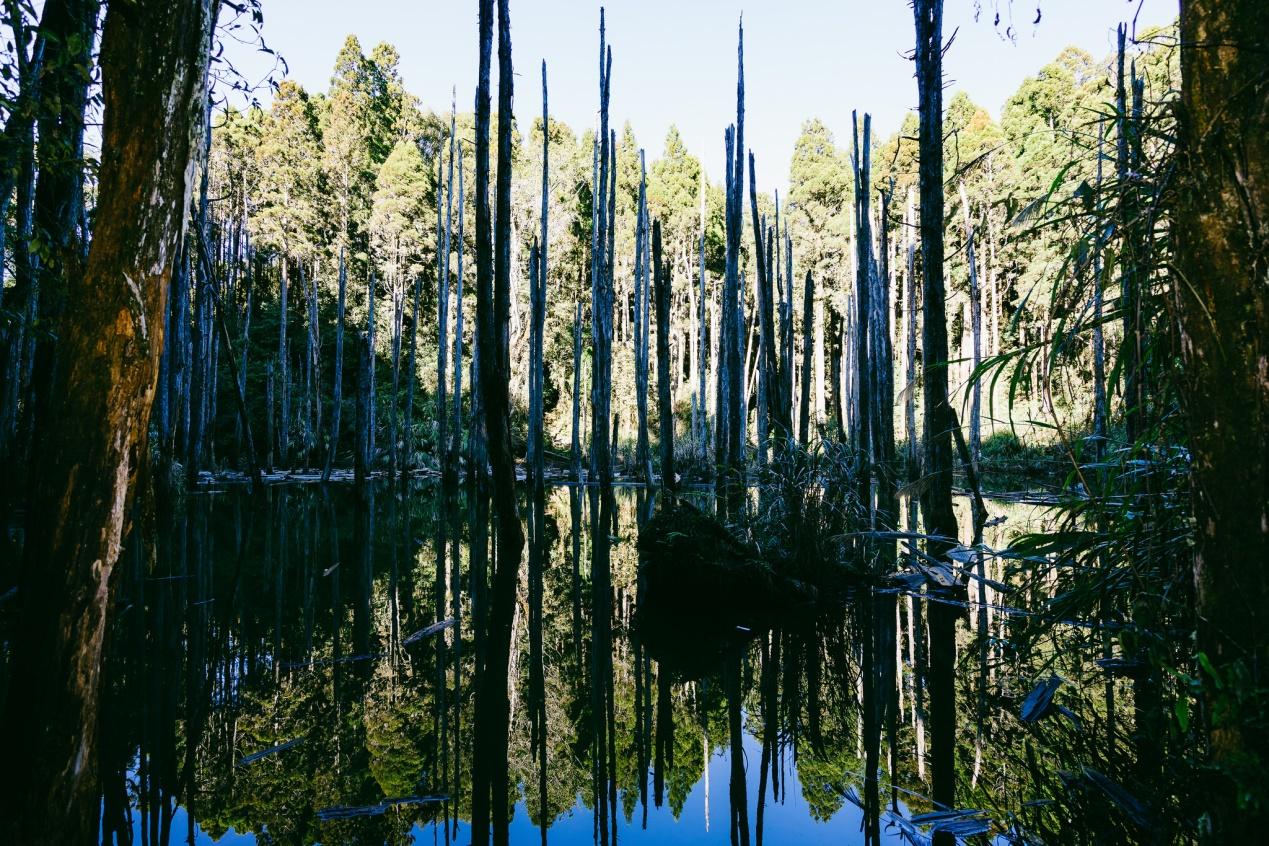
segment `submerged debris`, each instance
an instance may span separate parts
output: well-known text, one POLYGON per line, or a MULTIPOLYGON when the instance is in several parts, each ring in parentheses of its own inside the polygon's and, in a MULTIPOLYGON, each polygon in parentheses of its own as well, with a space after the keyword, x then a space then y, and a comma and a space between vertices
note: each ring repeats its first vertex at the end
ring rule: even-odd
POLYGON ((272 755, 295 747, 302 743, 306 738, 302 736, 272 747, 253 753, 242 758, 238 762, 238 766, 245 766, 272 755))
POLYGON ((432 804, 447 801, 450 797, 446 794, 431 794, 425 795, 401 797, 385 799, 376 804, 360 806, 337 806, 320 809, 315 813, 320 821, 330 821, 382 815, 391 808, 401 806, 432 804))
POLYGON ((411 645, 423 639, 452 627, 456 622, 454 618, 448 618, 432 624, 408 636, 402 643, 405 647, 411 645))

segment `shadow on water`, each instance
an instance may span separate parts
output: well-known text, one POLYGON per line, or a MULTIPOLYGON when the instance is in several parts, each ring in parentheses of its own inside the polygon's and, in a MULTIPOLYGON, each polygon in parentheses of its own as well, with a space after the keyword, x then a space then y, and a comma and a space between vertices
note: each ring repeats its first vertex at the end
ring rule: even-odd
MULTIPOLYGON (((523 505, 529 549, 521 570, 511 626, 508 814, 491 822, 514 842, 599 843, 951 842, 957 836, 1045 822, 1042 789, 1025 763, 1027 736, 1018 731, 1016 690, 997 671, 999 638, 974 638, 964 606, 916 590, 860 586, 842 601, 756 618, 730 601, 730 588, 685 579, 685 587, 642 579, 637 539, 659 508, 654 493, 558 487, 528 495, 523 505)), ((485 673, 483 644, 492 556, 488 501, 461 489, 382 486, 355 491, 314 486, 271 489, 261 498, 230 491, 192 496, 129 545, 109 638, 102 704, 103 842, 469 843, 472 762, 495 744, 474 721, 474 693, 485 673)), ((1001 614, 973 619, 979 634, 1003 631, 1001 614)))

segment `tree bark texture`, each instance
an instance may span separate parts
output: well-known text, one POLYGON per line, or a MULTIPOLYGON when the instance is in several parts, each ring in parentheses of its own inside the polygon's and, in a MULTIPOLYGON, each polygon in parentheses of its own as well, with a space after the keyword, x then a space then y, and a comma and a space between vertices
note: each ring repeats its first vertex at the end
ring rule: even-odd
POLYGON ((6 767, 3 822, 13 843, 85 843, 96 839, 99 804, 95 747, 101 651, 110 603, 110 580, 128 522, 134 485, 148 455, 147 426, 164 341, 162 316, 203 148, 203 118, 215 0, 141 0, 110 5, 101 48, 104 119, 96 229, 84 274, 67 279, 77 308, 66 313, 59 327, 63 367, 50 392, 50 407, 58 410, 44 422, 23 565, 21 639, 15 649, 15 687, 24 695, 8 697, 4 760, 26 762, 22 767, 6 767))
MULTIPOLYGON (((1269 200, 1269 82, 1266 78, 1266 51, 1269 47, 1269 6, 1259 0, 1184 0, 1181 5, 1182 107, 1180 125, 1181 185, 1175 222, 1179 304, 1185 372, 1184 400, 1191 432, 1196 530, 1194 574, 1198 605, 1199 645, 1220 673, 1239 663, 1249 672, 1250 684, 1263 691, 1269 678, 1269 482, 1269 200)), ((1219 764, 1234 765, 1241 755, 1253 753, 1253 766, 1265 766, 1267 741, 1263 733, 1245 732, 1239 722, 1215 720, 1211 728, 1212 754, 1219 764)), ((1252 839, 1265 820, 1229 807, 1217 820, 1218 831, 1234 839, 1252 839)))

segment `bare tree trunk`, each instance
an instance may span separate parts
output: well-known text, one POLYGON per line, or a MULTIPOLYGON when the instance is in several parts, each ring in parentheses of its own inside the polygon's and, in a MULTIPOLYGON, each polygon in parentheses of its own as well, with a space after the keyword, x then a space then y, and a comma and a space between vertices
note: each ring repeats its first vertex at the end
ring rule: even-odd
POLYGON ((670 268, 661 261, 661 234, 660 221, 653 224, 652 243, 652 266, 656 292, 657 345, 658 367, 658 410, 660 429, 661 477, 663 487, 672 491, 677 489, 674 457, 674 411, 671 398, 669 353, 671 282, 670 268))
POLYGON ((373 364, 373 351, 368 339, 368 333, 360 333, 361 347, 358 358, 355 439, 354 477, 358 487, 364 484, 370 471, 371 449, 370 426, 372 403, 371 395, 373 364))
POLYGON ((803 294, 801 391, 799 419, 799 441, 803 447, 809 447, 811 434, 811 403, 814 342, 814 310, 815 286, 811 271, 808 270, 805 277, 803 294))
MULTIPOLYGON (((914 487, 921 475, 920 463, 921 457, 917 436, 916 415, 916 401, 917 305, 915 263, 916 249, 915 240, 916 218, 913 193, 909 187, 905 212, 906 290, 904 313, 906 328, 906 348, 905 427, 907 475, 906 480, 909 486, 907 531, 915 533, 917 522, 917 497, 914 487)), ((914 607, 919 611, 920 602, 914 607)))
POLYGON ((390 445, 388 457, 391 477, 396 475, 400 465, 400 434, 399 429, 400 407, 400 384, 402 341, 404 317, 404 285, 400 257, 399 245, 397 251, 397 260, 393 269, 391 282, 392 314, 392 337, 391 342, 392 364, 392 386, 390 400, 390 445))
POLYGON ((969 446, 974 472, 978 473, 981 460, 981 381, 974 377, 982 360, 981 298, 974 245, 975 232, 967 193, 962 179, 959 185, 959 193, 963 211, 966 250, 969 274, 969 311, 972 336, 971 384, 971 398, 969 446))
MULTIPOLYGON (((436 433, 434 452, 444 479, 452 481, 452 468, 447 467, 443 461, 444 450, 448 440, 448 401, 447 397, 449 338, 449 310, 450 288, 449 283, 452 229, 454 160, 456 153, 456 101, 452 104, 448 169, 445 186, 445 207, 443 247, 438 243, 438 264, 439 276, 437 370, 436 401, 436 433)), ((438 222, 440 213, 438 202, 438 222)), ((438 186, 438 198, 441 193, 438 186)))
POLYGON ((70 276, 68 294, 77 304, 58 326, 64 366, 50 389, 49 406, 58 410, 43 421, 20 587, 22 623, 14 650, 14 683, 23 695, 8 697, 5 725, 23 729, 4 733, 4 760, 27 762, 22 768, 6 767, 1 823, 11 843, 90 842, 99 836, 96 731, 102 642, 112 601, 110 583, 132 506, 132 493, 147 454, 147 427, 163 342, 162 327, 173 257, 184 234, 191 175, 202 153, 208 58, 216 4, 207 0, 140 0, 128 6, 110 7, 101 49, 104 119, 95 232, 83 276, 70 276))
MULTIPOLYGON (((920 219, 924 296, 923 353, 925 438, 925 486, 921 508, 926 535, 955 539, 959 533, 952 501, 952 428, 955 424, 948 400, 948 356, 944 282, 942 76, 942 0, 913 0, 916 35, 916 59, 919 100, 919 167, 920 219)), ((931 716, 933 768, 932 799, 944 807, 954 809, 956 788, 955 765, 955 686, 949 670, 955 648, 955 621, 948 607, 937 605, 931 608, 930 634, 932 658, 931 716)), ((926 544, 931 555, 942 556, 953 541, 931 541, 926 544)), ((950 834, 943 832, 935 835, 936 846, 954 841, 950 834)))
MULTIPOLYGON (((323 483, 329 481, 339 443, 341 414, 344 353, 344 327, 346 280, 346 269, 343 251, 341 247, 338 271, 338 291, 336 325, 335 358, 331 420, 330 439, 326 461, 322 476, 323 483)), ((244 343, 244 372, 246 352, 244 343)))
MULTIPOLYGON (((454 387, 453 396, 454 408, 452 442, 450 448, 449 464, 452 472, 457 473, 461 453, 462 437, 462 372, 464 324, 463 295, 464 219, 465 197, 463 157, 458 155, 458 179, 459 183, 457 245, 458 254, 457 259, 455 291, 455 324, 453 365, 454 373, 454 387)), ((417 316, 417 304, 421 280, 416 280, 416 302, 415 313, 417 316)))
POLYGON ((571 439, 571 452, 572 480, 576 483, 581 481, 581 443, 580 436, 582 341, 582 302, 576 303, 576 313, 574 329, 573 383, 571 439))
MULTIPOLYGON (((1095 460, 1100 463, 1105 453, 1108 428, 1107 413, 1104 333, 1102 323, 1104 308, 1103 301, 1104 297, 1102 255, 1103 248, 1102 223, 1097 221, 1098 233, 1094 240, 1094 252, 1091 270, 1093 276, 1092 313, 1093 326, 1092 339, 1094 411, 1092 424, 1094 442, 1095 460)), ((1100 197, 1103 178, 1103 151, 1105 135, 1105 122, 1099 120, 1096 175, 1094 195, 1100 197)), ((994 313, 994 295, 992 308, 994 313)))
MULTIPOLYGON (((1263 712, 1269 653, 1269 576, 1263 564, 1269 557, 1268 381, 1264 375, 1269 343, 1269 241, 1265 224, 1269 217, 1269 92, 1264 83, 1269 6, 1257 0, 1182 0, 1181 11, 1182 112, 1180 142, 1183 186, 1174 223, 1180 276, 1191 284, 1174 287, 1179 299, 1186 380, 1184 390, 1193 457, 1196 534, 1194 573, 1198 607, 1199 647, 1226 680, 1242 667, 1244 691, 1259 691, 1259 703, 1242 703, 1238 719, 1210 726, 1211 755, 1225 773, 1239 766, 1262 766, 1269 757, 1264 732, 1251 727, 1263 712)), ((1238 810, 1233 788, 1223 793, 1228 802, 1216 811, 1216 836, 1231 841, 1251 841, 1263 830, 1264 814, 1238 810)), ((1207 687, 1213 699, 1222 695, 1207 687)))
POLYGON ((706 411, 707 397, 706 329, 707 287, 705 252, 705 180, 702 172, 700 183, 699 262, 700 287, 697 308, 697 359, 698 365, 696 373, 698 416, 695 439, 700 460, 705 461, 708 455, 708 416, 706 411))
POLYGON ((601 9, 600 42, 600 122, 598 142, 597 177, 592 193, 596 203, 595 227, 592 232, 592 262, 591 266, 592 304, 592 409, 590 479, 602 483, 611 482, 612 466, 609 438, 611 387, 611 344, 612 340, 611 281, 607 276, 607 262, 606 258, 608 219, 616 211, 608 206, 609 180, 615 178, 615 168, 610 161, 616 157, 609 138, 608 117, 610 56, 605 53, 603 13, 601 9))
POLYGON ((640 150, 640 181, 636 212, 634 275, 634 334, 636 409, 636 462, 646 484, 651 485, 653 480, 648 433, 647 396, 649 375, 648 319, 648 271, 649 258, 647 254, 648 239, 647 234, 649 225, 646 201, 646 168, 643 150, 640 150))
POLYGON ((318 296, 317 269, 316 267, 309 294, 309 368, 311 373, 309 402, 310 414, 310 437, 308 447, 308 462, 314 462, 322 428, 321 395, 321 359, 320 355, 321 345, 318 312, 318 296))
POLYGON ((376 453, 375 439, 376 433, 376 322, 376 274, 371 270, 369 275, 367 289, 368 315, 366 337, 366 345, 369 352, 366 377, 366 404, 364 433, 365 437, 365 460, 367 473, 372 469, 376 453))
POLYGON ((850 405, 854 416, 851 433, 856 455, 858 494, 861 507, 873 513, 872 476, 873 449, 871 441, 874 425, 871 412, 875 396, 870 338, 871 302, 873 273, 872 238, 869 205, 871 186, 871 116, 865 113, 861 141, 856 114, 852 112, 856 231, 855 242, 855 305, 852 345, 853 367, 853 401, 850 405))
MULTIPOLYGON (((914 7, 917 36, 916 57, 920 107, 919 163, 920 223, 923 274, 924 312, 922 349, 924 378, 925 450, 925 475, 929 483, 922 498, 926 534, 957 537, 957 525, 952 506, 952 415, 948 400, 948 357, 944 283, 942 117, 942 0, 916 0, 914 7)), ((932 548, 941 553, 943 546, 935 543, 932 548)))
POLYGON ((745 412, 743 401, 744 384, 743 359, 744 334, 743 307, 743 286, 739 276, 739 254, 742 234, 744 171, 744 114, 743 25, 738 25, 737 74, 737 120, 733 130, 727 135, 730 142, 727 146, 730 171, 727 223, 727 274, 722 305, 724 322, 722 350, 727 359, 723 372, 726 378, 725 402, 721 414, 727 417, 726 427, 721 431, 720 444, 726 443, 726 463, 732 475, 743 471, 745 412))
MULTIPOLYGON (((897 498, 897 478, 895 469, 894 394, 894 360, 890 320, 891 316, 888 218, 892 185, 881 197, 880 222, 877 228, 879 265, 875 265, 872 280, 870 342, 872 363, 873 397, 870 407, 876 495, 876 525, 883 529, 898 529, 897 498)), ((881 572, 893 572, 896 561, 895 540, 882 539, 879 546, 881 572)))
MULTIPOLYGON (((279 334, 277 360, 279 385, 280 389, 279 397, 278 462, 289 469, 290 393, 288 354, 288 299, 290 257, 284 253, 281 260, 281 275, 279 301, 279 334)), ((201 435, 201 425, 194 439, 198 440, 201 435)), ((195 464, 197 464, 197 446, 195 446, 195 464)), ((196 353, 196 361, 201 357, 196 353)))
MULTIPOLYGON (((539 384, 541 357, 541 336, 537 316, 539 312, 539 278, 541 271, 539 245, 535 235, 530 251, 528 274, 529 298, 528 377, 527 381, 528 401, 528 425, 525 462, 526 474, 532 490, 537 490, 539 481, 537 476, 542 445, 539 384)), ((531 539, 535 531, 532 521, 529 528, 531 539)))
MULTIPOLYGON (((544 414, 543 397, 544 385, 545 329, 548 269, 549 177, 549 164, 550 160, 548 94, 546 62, 542 62, 542 98, 543 102, 542 123, 543 141, 541 191, 540 240, 538 247, 539 264, 535 291, 536 297, 531 312, 536 340, 536 348, 530 360, 536 397, 533 407, 533 419, 534 433, 532 445, 534 449, 533 476, 535 490, 540 494, 544 483, 544 414)), ((541 764, 545 769, 545 750, 541 764)))
POLYGON ((511 186, 513 74, 508 0, 498 1, 499 59, 498 158, 496 189, 496 223, 491 233, 487 185, 489 180, 490 58, 493 23, 493 0, 480 0, 480 68, 475 121, 476 142, 477 308, 481 354, 480 382, 493 477, 492 494, 497 523, 497 557, 490 596, 484 672, 476 703, 477 732, 483 747, 476 756, 473 774, 472 839, 478 843, 486 843, 492 819, 495 846, 507 844, 508 738, 509 703, 506 685, 519 569, 524 539, 517 509, 510 427, 508 325, 510 308, 511 270, 511 186))

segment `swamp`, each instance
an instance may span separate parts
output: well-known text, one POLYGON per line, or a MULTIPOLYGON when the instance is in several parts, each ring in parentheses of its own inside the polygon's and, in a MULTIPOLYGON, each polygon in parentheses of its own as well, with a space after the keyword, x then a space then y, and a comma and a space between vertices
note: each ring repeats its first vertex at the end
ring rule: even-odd
POLYGON ((3 0, 0 28, 0 844, 469 844, 552 843, 1169 844, 1258 842, 1269 821, 1269 8, 1262 0, 945 0, 740 5, 479 0, 421 6, 387 0, 3 0), (640 145, 640 131, 665 131, 661 154, 640 145), (357 31, 399 37, 364 48, 357 31))

